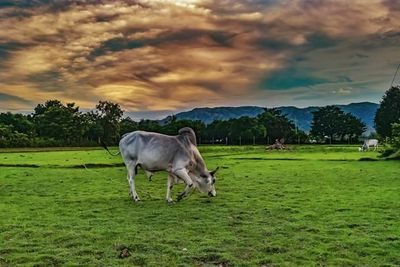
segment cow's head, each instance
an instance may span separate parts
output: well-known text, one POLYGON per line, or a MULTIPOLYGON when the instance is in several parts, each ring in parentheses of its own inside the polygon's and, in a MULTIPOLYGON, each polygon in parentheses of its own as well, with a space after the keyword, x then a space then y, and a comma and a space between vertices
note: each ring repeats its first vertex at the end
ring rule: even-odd
POLYGON ((215 173, 218 171, 219 167, 216 168, 216 169, 212 171, 207 173, 208 174, 203 174, 198 177, 197 176, 195 180, 194 178, 196 184, 196 188, 200 189, 198 190, 204 193, 208 193, 209 196, 214 197, 216 196, 216 192, 215 187, 216 178, 215 173))

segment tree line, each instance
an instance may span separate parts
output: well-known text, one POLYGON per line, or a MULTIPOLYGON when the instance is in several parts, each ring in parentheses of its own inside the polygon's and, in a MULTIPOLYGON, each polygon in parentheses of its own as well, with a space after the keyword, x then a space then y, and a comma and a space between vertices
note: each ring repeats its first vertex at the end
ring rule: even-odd
MULTIPOLYGON (((333 106, 322 107, 313 112, 313 118, 309 135, 298 128, 295 124, 277 109, 266 109, 256 117, 242 117, 223 121, 217 120, 207 125, 200 121, 178 120, 173 116, 165 123, 153 120, 145 120, 135 121, 128 117, 123 117, 123 111, 119 104, 108 101, 100 101, 91 112, 83 112, 73 103, 64 104, 58 100, 50 100, 36 106, 32 114, 0 113, 0 147, 34 147, 57 146, 95 146, 102 140, 111 145, 117 144, 120 138, 126 133, 138 130, 150 131, 173 135, 177 134, 178 130, 183 127, 190 127, 194 129, 197 135, 199 144, 226 144, 230 145, 251 144, 271 144, 277 139, 284 139, 288 143, 304 143, 313 140, 330 143, 356 141, 360 138, 366 129, 366 125, 358 118, 351 114, 343 112, 340 108, 333 106)), ((392 87, 385 95, 375 117, 376 130, 383 137, 391 138, 393 123, 399 122, 400 116, 400 87, 392 87), (399 108, 393 111, 392 107, 399 108)))

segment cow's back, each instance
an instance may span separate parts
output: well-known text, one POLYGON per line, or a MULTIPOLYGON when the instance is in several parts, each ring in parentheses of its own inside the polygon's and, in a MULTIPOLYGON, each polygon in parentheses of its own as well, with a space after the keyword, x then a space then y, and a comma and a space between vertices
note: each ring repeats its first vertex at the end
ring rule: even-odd
POLYGON ((157 133, 141 131, 135 131, 124 136, 119 143, 121 154, 125 161, 128 160, 133 161, 140 165, 145 169, 153 171, 162 170, 166 170, 169 165, 173 163, 176 157, 185 157, 185 151, 181 143, 177 140, 176 136, 169 136, 157 133))
POLYGON ((364 144, 368 146, 377 146, 378 144, 378 140, 376 139, 370 139, 366 140, 364 144))

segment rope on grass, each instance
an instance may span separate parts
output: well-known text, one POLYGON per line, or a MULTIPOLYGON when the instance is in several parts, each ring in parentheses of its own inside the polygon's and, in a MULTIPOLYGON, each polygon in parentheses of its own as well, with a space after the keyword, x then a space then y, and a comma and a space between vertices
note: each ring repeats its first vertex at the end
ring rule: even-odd
MULTIPOLYGON (((99 171, 98 173, 97 171, 87 168, 86 164, 82 164, 82 165, 86 171, 88 171, 95 174, 99 177, 100 177, 103 175, 99 175, 99 171)), ((105 180, 108 179, 112 180, 112 178, 106 177, 103 176, 104 180, 105 178, 105 180)))

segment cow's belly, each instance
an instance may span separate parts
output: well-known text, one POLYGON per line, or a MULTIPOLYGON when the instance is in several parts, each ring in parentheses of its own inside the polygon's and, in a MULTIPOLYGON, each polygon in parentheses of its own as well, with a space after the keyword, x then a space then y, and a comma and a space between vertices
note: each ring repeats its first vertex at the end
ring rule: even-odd
POLYGON ((142 153, 138 159, 137 160, 137 164, 140 164, 141 167, 146 170, 151 171, 158 171, 167 170, 171 168, 172 162, 172 158, 168 155, 160 155, 159 153, 155 152, 145 152, 147 153, 142 153))

